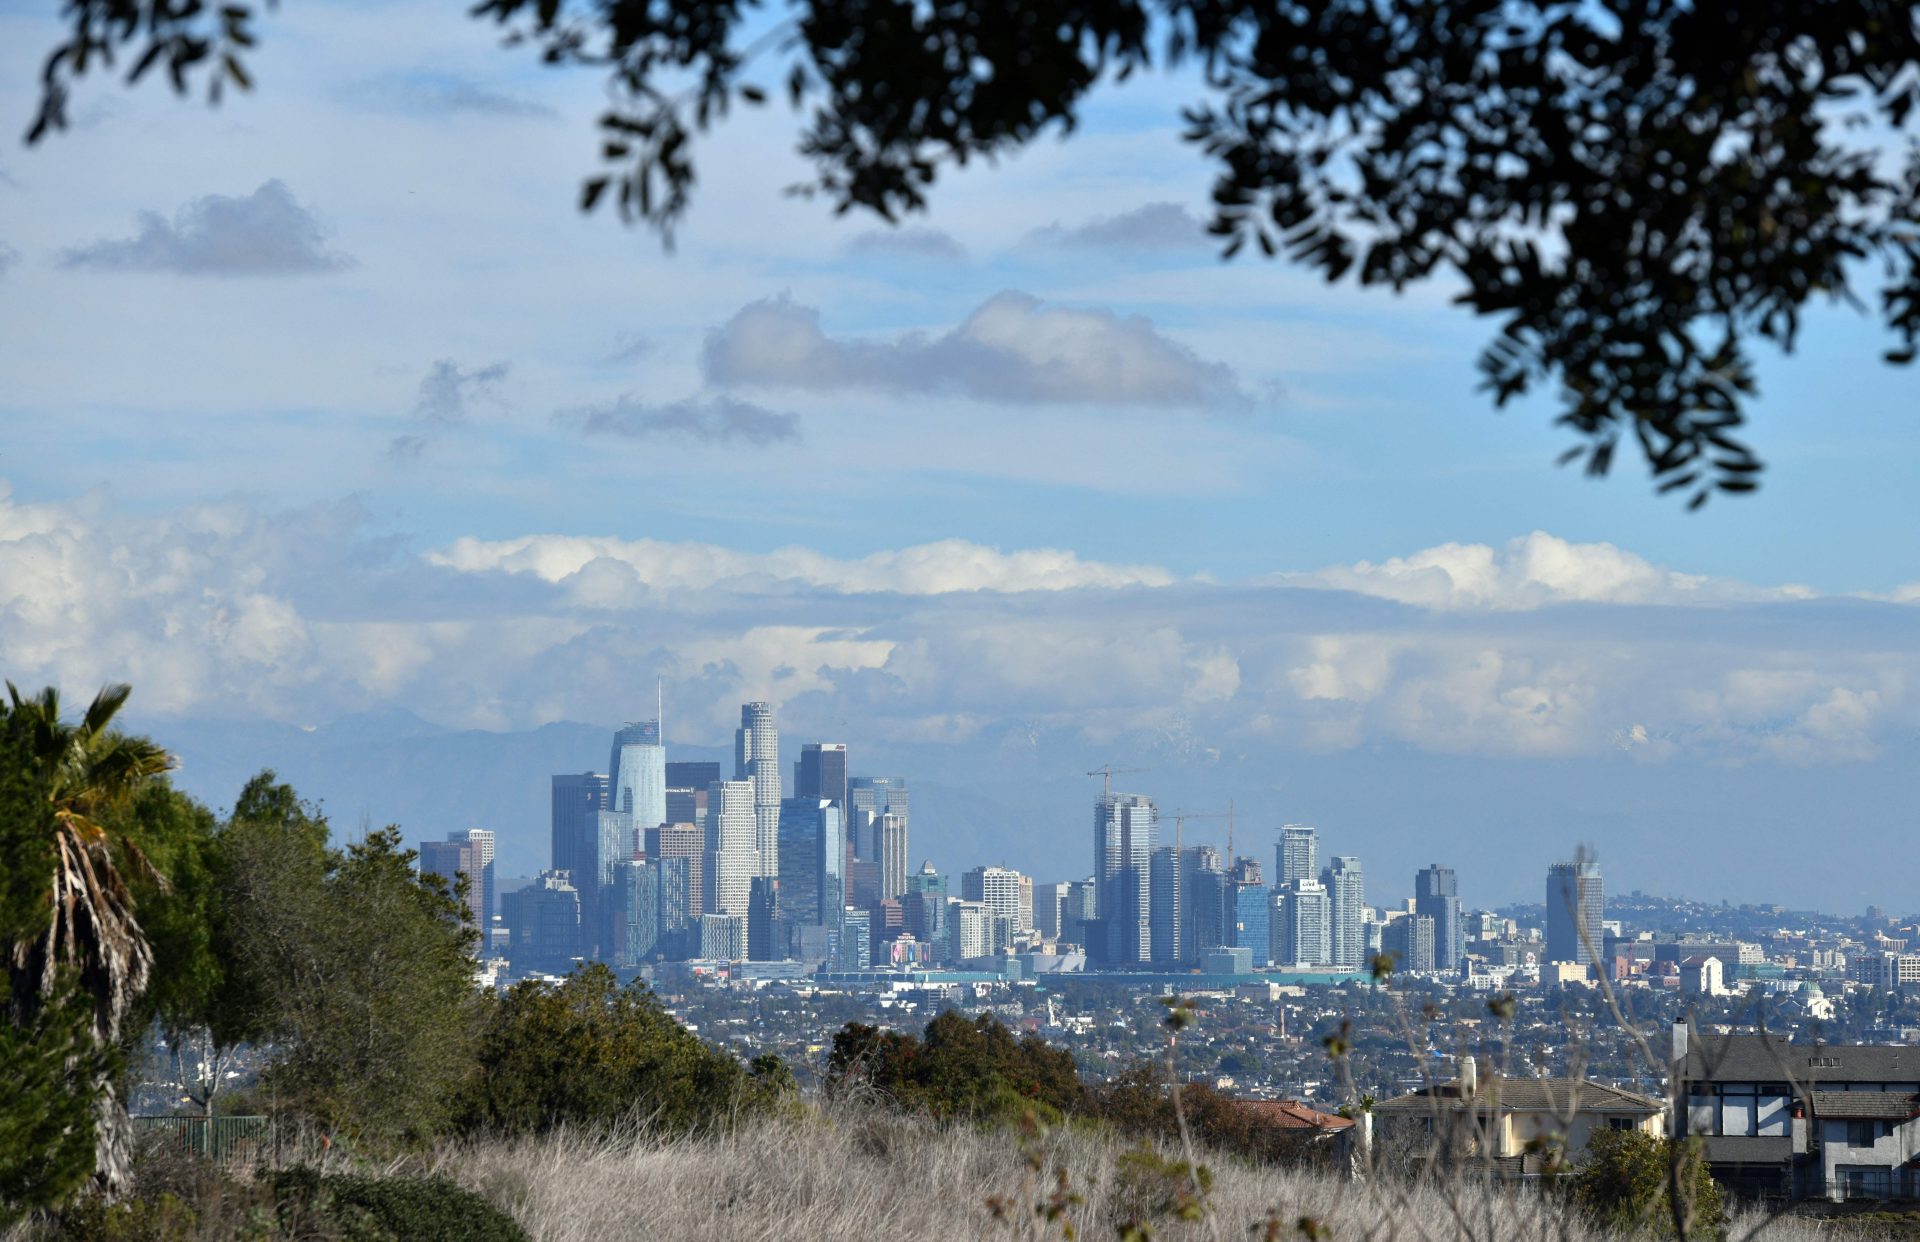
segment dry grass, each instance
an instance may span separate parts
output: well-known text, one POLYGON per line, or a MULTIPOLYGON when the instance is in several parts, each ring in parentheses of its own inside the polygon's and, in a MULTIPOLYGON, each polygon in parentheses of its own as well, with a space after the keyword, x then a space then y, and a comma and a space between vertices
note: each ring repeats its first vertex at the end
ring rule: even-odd
MULTIPOLYGON (((1166 1185, 1126 1172, 1127 1142, 1086 1129, 1054 1131, 1031 1144, 1044 1169, 1030 1170, 1018 1134, 951 1126, 877 1110, 844 1109, 746 1125, 730 1134, 698 1140, 590 1140, 565 1135, 446 1151, 442 1170, 511 1210, 539 1242, 598 1242, 627 1237, 828 1242, 871 1236, 894 1242, 942 1242, 957 1238, 1059 1238, 1063 1231, 1034 1215, 1033 1207, 1055 1190, 1054 1167, 1065 1166, 1071 1190, 1085 1198, 1066 1213, 1082 1239, 1110 1238, 1160 1196, 1166 1185), (997 1219, 987 1201, 996 1196, 1013 1201, 1005 1219, 997 1219)), ((1303 1238, 1302 1217, 1317 1221, 1336 1239, 1561 1239, 1565 1242, 1599 1242, 1608 1236, 1575 1217, 1561 1198, 1532 1190, 1462 1182, 1352 1184, 1327 1173, 1258 1168, 1202 1156, 1215 1173, 1206 1220, 1152 1219, 1155 1237, 1174 1239, 1303 1238)), ((1785 1219, 1766 1223, 1760 1236, 1782 1242, 1835 1237, 1813 1221, 1785 1219)), ((1749 1236, 1762 1219, 1736 1221, 1733 1238, 1749 1236)))

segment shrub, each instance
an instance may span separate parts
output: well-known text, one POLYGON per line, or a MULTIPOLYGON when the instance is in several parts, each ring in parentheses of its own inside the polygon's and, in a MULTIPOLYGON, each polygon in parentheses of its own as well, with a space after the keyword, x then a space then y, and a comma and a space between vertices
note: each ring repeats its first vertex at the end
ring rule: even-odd
POLYGON ((1609 1130, 1594 1134, 1571 1186, 1575 1199, 1599 1225, 1624 1233, 1651 1231, 1663 1237, 1676 1236, 1670 1180, 1677 1174, 1688 1239, 1708 1239, 1720 1236, 1725 1220, 1719 1188, 1711 1177, 1698 1142, 1682 1142, 1642 1132, 1609 1130))
MULTIPOLYGON (((1203 1083, 1190 1083, 1181 1087, 1181 1102, 1192 1137, 1202 1145, 1259 1163, 1294 1167, 1327 1160, 1330 1148, 1309 1137, 1273 1124, 1255 1110, 1203 1083)), ((1179 1141, 1179 1123, 1163 1068, 1143 1062, 1089 1091, 1089 1113, 1124 1136, 1173 1143, 1179 1141)))
POLYGON ((666 1132, 685 1133, 728 1122, 740 1113, 765 1111, 789 1099, 793 1090, 793 1077, 776 1057, 758 1057, 750 1069, 725 1052, 705 1044, 673 1018, 642 983, 621 987, 607 966, 596 964, 583 967, 558 984, 525 981, 485 1005, 476 1071, 466 1089, 459 1117, 468 1131, 527 1133, 562 1125, 595 1128, 638 1119, 666 1132))
POLYGON ((851 1022, 835 1035, 828 1062, 827 1085, 830 1092, 841 1092, 864 1085, 879 1091, 903 1107, 924 1110, 936 1117, 1015 1120, 1031 1108, 1049 1122, 1084 1108, 1086 1097, 1069 1053, 1031 1035, 1018 1038, 990 1013, 971 1021, 950 1010, 931 1020, 921 1037, 851 1022))
POLYGON ((311 1169, 299 1168, 276 1173, 273 1182, 281 1224, 292 1237, 327 1236, 360 1242, 526 1242, 529 1236, 514 1219, 477 1194, 439 1176, 375 1178, 351 1175, 322 1175, 311 1169))

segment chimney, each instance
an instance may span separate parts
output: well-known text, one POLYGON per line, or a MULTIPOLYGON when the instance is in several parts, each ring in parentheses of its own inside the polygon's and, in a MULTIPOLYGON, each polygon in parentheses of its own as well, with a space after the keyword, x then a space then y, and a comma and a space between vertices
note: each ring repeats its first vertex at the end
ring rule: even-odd
POLYGON ((1458 1080, 1462 1098, 1473 1097, 1477 1091, 1477 1063, 1471 1055, 1460 1057, 1458 1071, 1458 1080))
POLYGON ((1671 1029, 1671 1060, 1676 1066, 1684 1062, 1689 1050, 1689 1031, 1688 1022, 1684 1018, 1675 1020, 1671 1029))

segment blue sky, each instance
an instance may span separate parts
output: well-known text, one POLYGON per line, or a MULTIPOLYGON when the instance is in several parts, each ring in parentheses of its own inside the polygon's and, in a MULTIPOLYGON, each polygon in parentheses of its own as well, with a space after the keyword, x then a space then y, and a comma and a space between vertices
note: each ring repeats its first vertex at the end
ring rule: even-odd
MULTIPOLYGON (((441 5, 305 5, 266 18, 255 92, 216 109, 94 81, 77 99, 75 132, 0 155, 0 662, 17 682, 133 679, 144 721, 254 717, 304 725, 396 705, 450 727, 514 729, 635 714, 662 673, 691 742, 717 744, 742 697, 781 701, 792 731, 836 731, 957 780, 1024 730, 1065 737, 1067 767, 1184 737, 1195 751, 1245 755, 1252 788, 1310 764, 1395 750, 1454 789, 1484 769, 1488 817, 1517 822, 1536 793, 1511 765, 1543 764, 1603 800, 1620 755, 1710 783, 1761 768, 1805 793, 1906 783, 1920 716, 1913 372, 1885 368, 1873 321, 1843 308, 1816 308, 1795 358, 1764 357, 1750 436, 1770 468, 1757 498, 1718 500, 1696 515, 1656 496, 1630 457, 1603 483, 1550 464, 1566 445, 1548 397, 1497 414, 1475 387, 1474 359, 1490 327, 1449 307, 1444 286, 1397 297, 1322 283, 1280 262, 1219 260, 1187 227, 1205 213, 1207 168, 1176 136, 1192 83, 1150 78, 1098 96, 1077 136, 943 181, 929 216, 899 231, 782 195, 804 176, 785 109, 745 114, 702 145, 696 206, 669 255, 650 234, 572 210, 579 178, 593 168, 599 86, 590 73, 547 73, 441 5)), ((0 10, 0 106, 24 129, 52 5, 0 10)), ((1409 832, 1373 795, 1319 812, 1383 843, 1409 832)), ((1915 827, 1906 806, 1851 826, 1866 847, 1896 848, 1915 827)), ((1713 834, 1741 827, 1705 802, 1682 818, 1713 834)), ((1822 895, 1851 908, 1855 883, 1837 869, 1822 895)), ((1417 820, 1424 787, 1410 777, 1400 816, 1417 820)))

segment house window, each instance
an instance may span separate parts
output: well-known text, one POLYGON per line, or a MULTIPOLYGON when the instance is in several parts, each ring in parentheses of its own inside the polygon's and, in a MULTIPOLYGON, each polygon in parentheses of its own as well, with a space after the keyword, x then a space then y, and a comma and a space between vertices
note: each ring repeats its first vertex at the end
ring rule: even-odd
POLYGON ((1753 1083, 1731 1083, 1721 1085, 1720 1134, 1731 1136, 1755 1136, 1758 1132, 1758 1085, 1753 1083))
POLYGON ((1849 1120, 1847 1127, 1847 1145, 1854 1147, 1872 1147, 1880 1136, 1880 1124, 1872 1120, 1849 1120))
POLYGON ((1627 1132, 1636 1129, 1633 1119, 1625 1117, 1609 1117, 1607 1121, 1609 1130, 1627 1132))

